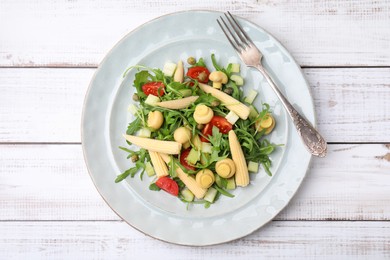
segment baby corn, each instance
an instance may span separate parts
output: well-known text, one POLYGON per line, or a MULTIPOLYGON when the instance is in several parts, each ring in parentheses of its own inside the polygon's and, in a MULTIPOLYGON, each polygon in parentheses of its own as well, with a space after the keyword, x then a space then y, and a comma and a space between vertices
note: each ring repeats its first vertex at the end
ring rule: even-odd
POLYGON ((232 129, 228 134, 230 148, 232 156, 232 158, 236 166, 236 170, 235 177, 236 185, 244 187, 248 185, 250 180, 249 178, 249 174, 246 162, 241 146, 235 133, 232 129))
POLYGON ((179 99, 166 101, 156 103, 156 105, 162 107, 172 109, 182 109, 186 108, 193 103, 200 97, 198 96, 190 96, 188 97, 187 97, 179 99))
POLYGON ((195 196, 196 198, 200 199, 204 197, 207 191, 207 189, 202 188, 196 181, 193 177, 188 176, 180 167, 177 167, 176 170, 177 175, 179 178, 187 187, 195 196))
POLYGON ((218 99, 230 110, 236 113, 240 118, 244 120, 248 118, 250 112, 250 108, 229 95, 225 93, 206 84, 200 83, 199 82, 199 86, 204 92, 209 93, 213 96, 218 99))
POLYGON ((183 145, 179 143, 174 141, 165 141, 153 139, 146 138, 130 135, 123 135, 126 139, 128 141, 133 144, 145 149, 156 152, 170 154, 179 154, 182 146, 183 145))
POLYGON ((150 158, 155 170, 157 177, 167 176, 169 175, 168 170, 168 168, 166 164, 158 152, 150 151, 149 152, 150 158))

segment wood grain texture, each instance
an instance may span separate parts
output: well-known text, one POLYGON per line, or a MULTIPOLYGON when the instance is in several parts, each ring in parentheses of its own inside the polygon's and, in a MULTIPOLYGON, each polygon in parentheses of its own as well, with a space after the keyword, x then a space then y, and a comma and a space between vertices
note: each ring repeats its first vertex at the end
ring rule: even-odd
MULTIPOLYGON (((80 129, 81 115, 84 96, 95 69, 77 69, 73 68, 61 69, 4 69, 0 70, 0 114, 0 142, 80 142, 80 129)), ((342 69, 303 69, 309 83, 315 103, 317 114, 319 130, 328 142, 389 142, 390 124, 390 72, 390 68, 344 68, 342 69)))
POLYGON ((153 239, 133 229, 122 222, 79 222, 8 222, 0 224, 0 255, 6 259, 96 259, 155 259, 158 255, 158 259, 189 259, 193 260, 210 258, 215 259, 324 259, 388 259, 390 255, 390 245, 388 239, 390 235, 390 223, 366 222, 287 222, 273 221, 263 228, 244 238, 226 244, 204 247, 194 247, 178 246, 153 239))
POLYGON ((82 108, 84 97, 90 81, 95 70, 91 69, 37 69, 1 69, 0 76, 0 90, 2 94, 0 96, 0 142, 6 142, 80 142, 80 132, 82 108))
MULTIPOLYGON (((33 220, 115 220, 119 219, 104 202, 94 187, 85 166, 80 145, 0 145, 0 196, 2 200, 0 214, 0 220, 6 221, 33 220)), ((390 221, 390 162, 387 157, 390 153, 390 146, 379 145, 330 145, 328 157, 321 159, 314 159, 305 179, 300 189, 289 205, 276 219, 280 220, 363 220, 390 221)), ((134 181, 138 181, 136 176, 134 181)))
POLYGON ((307 219, 316 220, 390 220, 390 161, 387 157, 390 153, 390 145, 374 144, 366 145, 352 144, 350 145, 330 145, 328 154, 326 158, 313 158, 312 165, 303 183, 296 196, 291 202, 288 208, 279 214, 278 219, 282 220, 286 219, 301 220, 307 219))
POLYGON ((54 2, 5 0, 0 2, 0 66, 67 67, 87 67, 96 66, 111 47, 127 33, 142 24, 158 16, 178 11, 196 9, 225 11, 230 10, 235 14, 246 18, 267 30, 282 42, 302 66, 390 66, 390 26, 390 1, 363 0, 353 1, 346 0, 318 1, 293 1, 225 0, 211 1, 205 0, 191 1, 163 0, 145 1, 127 1, 123 0, 109 1, 58 1, 54 2))
POLYGON ((88 174, 83 158, 81 145, 8 145, 0 148, 0 181, 1 185, 0 194, 2 200, 0 208, 1 220, 75 220, 90 220, 119 219, 107 205, 100 196, 88 174))
POLYGON ((390 124, 390 68, 377 69, 357 68, 355 69, 305 69, 304 72, 311 88, 317 114, 319 128, 328 142, 389 142, 390 124))

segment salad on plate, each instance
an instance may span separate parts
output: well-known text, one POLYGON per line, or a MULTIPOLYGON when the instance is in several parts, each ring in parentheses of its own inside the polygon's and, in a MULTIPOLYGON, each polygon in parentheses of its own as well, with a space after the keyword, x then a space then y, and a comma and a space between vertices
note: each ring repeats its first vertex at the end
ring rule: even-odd
POLYGON ((154 68, 138 65, 130 67, 125 73, 125 77, 130 70, 137 70, 133 83, 135 90, 129 109, 135 119, 129 123, 124 138, 131 147, 121 147, 132 161, 131 167, 116 177, 115 182, 119 182, 138 173, 142 179, 145 173, 150 177, 150 190, 158 191, 162 190, 178 198, 188 204, 203 204, 206 208, 217 201, 220 196, 234 197, 233 190, 239 187, 243 188, 250 184, 250 174, 257 174, 260 167, 271 177, 270 167, 272 163, 269 156, 278 146, 269 142, 267 136, 275 128, 276 122, 269 105, 265 103, 256 108, 253 104, 258 92, 251 88, 244 97, 244 80, 240 73, 240 63, 229 63, 225 68, 218 63, 213 53, 211 59, 212 66, 207 66, 203 58, 197 59, 189 57, 186 65, 181 61, 175 63, 167 62, 162 69, 154 68))

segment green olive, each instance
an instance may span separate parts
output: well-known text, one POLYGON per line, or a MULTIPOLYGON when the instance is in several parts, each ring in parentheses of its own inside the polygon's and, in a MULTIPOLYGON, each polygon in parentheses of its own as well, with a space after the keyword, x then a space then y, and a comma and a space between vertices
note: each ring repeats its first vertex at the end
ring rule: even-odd
POLYGON ((211 102, 211 106, 214 107, 216 107, 220 105, 220 101, 216 100, 215 100, 211 102))
POLYGON ((204 130, 202 129, 206 126, 203 124, 197 124, 197 126, 196 126, 198 130, 204 130))
POLYGON ((191 57, 188 58, 187 61, 188 64, 193 65, 196 63, 196 59, 195 58, 191 56, 191 57))
POLYGON ((229 88, 225 88, 224 91, 226 94, 231 95, 233 94, 233 88, 227 87, 229 88))
POLYGON ((139 156, 136 154, 135 154, 131 156, 131 161, 134 163, 138 161, 139 160, 139 156))

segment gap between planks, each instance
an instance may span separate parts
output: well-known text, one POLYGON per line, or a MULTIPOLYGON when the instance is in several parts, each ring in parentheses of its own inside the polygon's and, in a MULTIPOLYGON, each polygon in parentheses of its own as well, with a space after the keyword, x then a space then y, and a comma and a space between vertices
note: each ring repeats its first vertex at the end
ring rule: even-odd
MULTIPOLYGON (((80 143, 80 124, 84 95, 96 69, 19 69, 0 69, 0 89, 4 90, 0 100, 0 115, 3 119, 0 124, 0 142, 31 142, 80 143)), ((311 88, 315 104, 318 123, 318 128, 328 142, 350 143, 357 142, 375 143, 388 141, 387 134, 390 130, 387 101, 390 97, 388 87, 390 69, 305 69, 304 72, 311 88), (361 118, 369 118, 372 122, 369 124, 361 118)))
MULTIPOLYGON (((62 65, 55 66, 51 65, 44 65, 46 66, 39 65, 35 66, 27 65, 15 65, 17 66, 0 65, 0 69, 97 69, 98 65, 96 64, 86 65, 68 64, 64 64, 62 65)), ((346 65, 334 66, 336 65, 328 66, 307 66, 303 65, 299 67, 302 69, 366 69, 364 68, 371 69, 385 69, 390 68, 390 65, 382 65, 380 66, 376 65, 370 66, 352 65, 344 66, 346 65)))
POLYGON ((0 253, 5 259, 14 258, 22 259, 33 258, 63 259, 82 258, 86 258, 129 259, 130 254, 135 259, 153 259, 157 256, 161 259, 202 259, 206 256, 210 256, 214 259, 258 259, 262 256, 266 259, 371 259, 387 259, 390 255, 388 237, 390 230, 390 223, 363 223, 359 222, 337 223, 332 222, 322 223, 306 222, 272 222, 249 235, 236 240, 218 245, 199 247, 181 246, 154 239, 128 226, 124 223, 114 222, 97 223, 93 222, 63 223, 59 226, 57 222, 49 223, 38 223, 34 222, 26 223, 4 223, 0 228, 1 232, 0 241, 0 253))
MULTIPOLYGON (((65 220, 57 219, 50 219, 28 220, 12 220, 8 219, 0 220, 0 223, 4 222, 4 223, 8 222, 15 223, 42 222, 42 223, 49 222, 64 222, 68 223, 77 222, 86 222, 86 223, 90 222, 94 223, 95 222, 113 222, 111 223, 119 222, 128 223, 122 219, 117 218, 119 219, 95 219, 97 220, 91 219, 63 219, 65 220)), ((278 219, 277 216, 275 218, 270 221, 273 222, 302 222, 309 223, 326 222, 339 223, 348 222, 361 223, 359 222, 366 223, 375 223, 379 222, 390 223, 390 220, 378 220, 380 219, 374 220, 362 220, 340 219, 330 219, 332 218, 314 220, 312 219, 278 219)))

